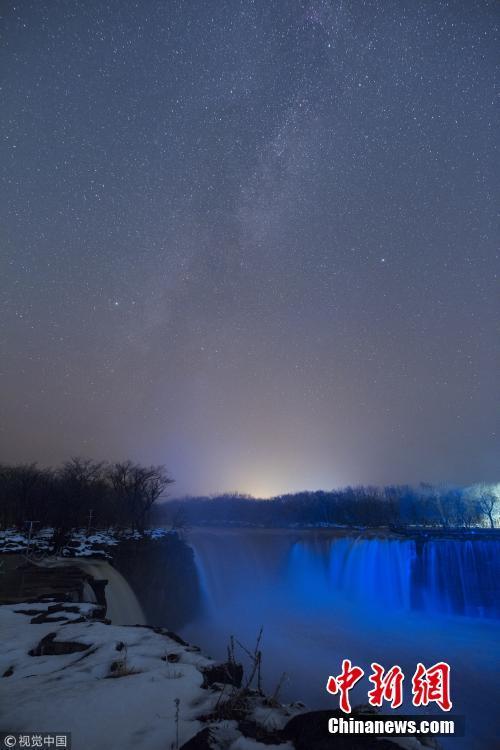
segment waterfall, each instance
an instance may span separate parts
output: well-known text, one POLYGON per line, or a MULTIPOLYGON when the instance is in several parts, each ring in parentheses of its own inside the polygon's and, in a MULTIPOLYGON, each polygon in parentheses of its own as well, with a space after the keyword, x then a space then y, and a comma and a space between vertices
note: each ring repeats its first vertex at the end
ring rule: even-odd
POLYGON ((499 618, 500 542, 493 540, 442 539, 421 541, 383 538, 330 537, 305 533, 245 531, 235 532, 197 531, 190 540, 195 550, 195 558, 207 608, 215 609, 245 600, 272 598, 276 600, 293 600, 305 609, 329 608, 335 611, 354 603, 372 612, 415 610, 435 614, 460 615, 482 618, 499 618))
POLYGON ((145 616, 134 592, 124 577, 106 561, 96 560, 78 560, 77 564, 95 579, 104 579, 108 581, 105 590, 107 609, 106 615, 115 625, 142 625, 146 624, 145 616))
MULTIPOLYGON (((45 559, 38 565, 45 567, 77 566, 94 578, 108 581, 105 590, 105 595, 107 606, 107 616, 115 625, 146 625, 145 616, 134 592, 124 577, 112 566, 107 562, 103 560, 76 558, 62 558, 58 557, 45 559)), ((84 600, 95 604, 95 594, 89 585, 85 582, 83 590, 84 600)))
POLYGON ((193 547, 200 585, 207 608, 214 610, 229 606, 242 598, 247 600, 277 591, 283 581, 283 574, 286 564, 286 555, 290 541, 288 537, 253 530, 241 532, 204 530, 191 532, 188 541, 193 547))
POLYGON ((500 579, 500 543, 495 541, 447 540, 425 542, 414 567, 414 603, 417 608, 432 611, 476 617, 496 618, 500 617, 499 583, 500 579))
POLYGON ((390 611, 415 609, 430 613, 492 618, 500 617, 499 585, 500 577, 500 543, 495 541, 447 540, 430 540, 420 543, 409 540, 370 539, 346 537, 330 541, 321 547, 308 541, 300 541, 293 545, 290 555, 290 576, 298 585, 314 590, 316 596, 333 601, 338 597, 367 604, 370 608, 390 611))
MULTIPOLYGON (((59 557, 43 560, 39 565, 46 568, 69 566, 77 566, 94 578, 107 581, 105 592, 106 602, 106 615, 114 625, 146 625, 146 619, 138 600, 127 580, 111 565, 104 560, 87 560, 83 558, 64 558, 59 557)), ((85 583, 83 589, 83 595, 86 601, 94 604, 96 600, 92 587, 85 583)))
POLYGON ((415 544, 410 541, 356 539, 346 537, 320 544, 312 544, 308 541, 300 541, 293 545, 289 558, 289 575, 299 588, 313 590, 316 597, 334 604, 336 599, 364 602, 372 608, 409 609, 411 601, 411 578, 412 564, 415 557, 415 544))

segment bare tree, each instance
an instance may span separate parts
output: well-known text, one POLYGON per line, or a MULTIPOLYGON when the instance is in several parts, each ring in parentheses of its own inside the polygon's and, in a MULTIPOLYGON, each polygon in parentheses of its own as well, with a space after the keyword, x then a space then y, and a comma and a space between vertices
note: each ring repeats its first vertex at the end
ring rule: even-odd
POLYGON ((144 467, 129 461, 114 464, 109 471, 109 477, 118 501, 124 505, 127 522, 132 525, 133 530, 143 531, 147 515, 154 503, 165 494, 166 489, 174 480, 170 478, 164 466, 156 466, 144 467))
POLYGON ((102 515, 101 522, 107 518, 107 507, 110 494, 104 471, 105 464, 85 458, 73 457, 61 466, 55 473, 53 479, 53 485, 50 495, 50 522, 54 529, 53 545, 55 549, 62 549, 70 538, 72 530, 86 526, 89 530, 91 518, 96 522, 102 515))
POLYGON ((485 487, 481 488, 480 495, 477 502, 478 510, 484 515, 488 517, 491 529, 495 528, 494 518, 495 510, 498 500, 497 495, 490 489, 485 487))
POLYGON ((36 463, 22 464, 11 466, 2 466, 0 474, 0 493, 2 509, 3 524, 12 523, 21 529, 27 520, 43 520, 45 514, 46 496, 44 489, 50 477, 50 470, 44 470, 37 467, 36 463))

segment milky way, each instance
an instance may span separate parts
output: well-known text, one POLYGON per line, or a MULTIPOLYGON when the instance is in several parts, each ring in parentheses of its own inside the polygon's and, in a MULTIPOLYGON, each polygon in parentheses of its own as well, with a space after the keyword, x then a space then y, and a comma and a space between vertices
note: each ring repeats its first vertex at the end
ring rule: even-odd
POLYGON ((237 489, 265 496, 276 492, 347 484, 431 481, 465 483, 497 478, 499 451, 495 409, 498 391, 495 194, 495 131, 499 123, 493 100, 499 8, 494 2, 334 1, 117 1, 38 1, 2 4, 1 244, 1 460, 56 463, 71 455, 165 463, 176 479, 177 494, 237 489))

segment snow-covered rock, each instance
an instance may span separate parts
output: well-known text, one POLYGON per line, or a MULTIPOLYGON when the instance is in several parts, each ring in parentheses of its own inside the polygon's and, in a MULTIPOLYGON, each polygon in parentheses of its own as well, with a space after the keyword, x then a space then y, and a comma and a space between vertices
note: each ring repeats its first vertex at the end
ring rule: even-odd
MULTIPOLYGON (((0 731, 17 732, 71 732, 73 747, 97 750, 167 750, 179 748, 207 726, 218 739, 217 746, 226 750, 254 750, 273 747, 243 736, 236 722, 229 719, 200 721, 200 717, 216 716, 219 708, 238 688, 218 684, 203 688, 205 670, 214 666, 213 662, 172 634, 153 628, 118 626, 92 619, 99 612, 95 604, 82 603, 68 607, 67 603, 37 603, 0 606, 0 731), (65 620, 33 624, 49 611, 65 620)), ((248 718, 264 727, 282 727, 297 710, 292 707, 268 707, 264 712, 265 698, 254 693, 248 701, 248 718)), ((293 747, 288 742, 278 745, 283 750, 293 747)))
MULTIPOLYGON (((143 533, 129 530, 113 531, 95 531, 90 533, 83 530, 73 532, 67 546, 59 553, 64 557, 88 557, 97 555, 106 558, 112 558, 112 548, 124 541, 147 539, 155 541, 161 539, 170 534, 175 533, 163 528, 146 529, 143 533)), ((36 532, 30 543, 28 539, 28 533, 20 532, 14 528, 10 528, 0 531, 0 553, 26 553, 29 544, 31 549, 41 553, 45 552, 49 553, 51 549, 51 542, 54 532, 53 528, 45 528, 36 532)))

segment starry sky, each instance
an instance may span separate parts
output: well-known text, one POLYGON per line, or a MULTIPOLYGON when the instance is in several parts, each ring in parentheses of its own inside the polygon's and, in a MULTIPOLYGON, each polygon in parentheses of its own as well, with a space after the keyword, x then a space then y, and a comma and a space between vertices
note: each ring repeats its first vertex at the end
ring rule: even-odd
POLYGON ((498 337, 496 177, 494 84, 499 13, 494 0, 112 0, 23 0, 1 3, 0 211, 1 215, 0 337, 0 460, 55 464, 73 455, 166 464, 176 481, 174 495, 238 490, 258 496, 359 483, 488 481, 498 479, 498 337))

